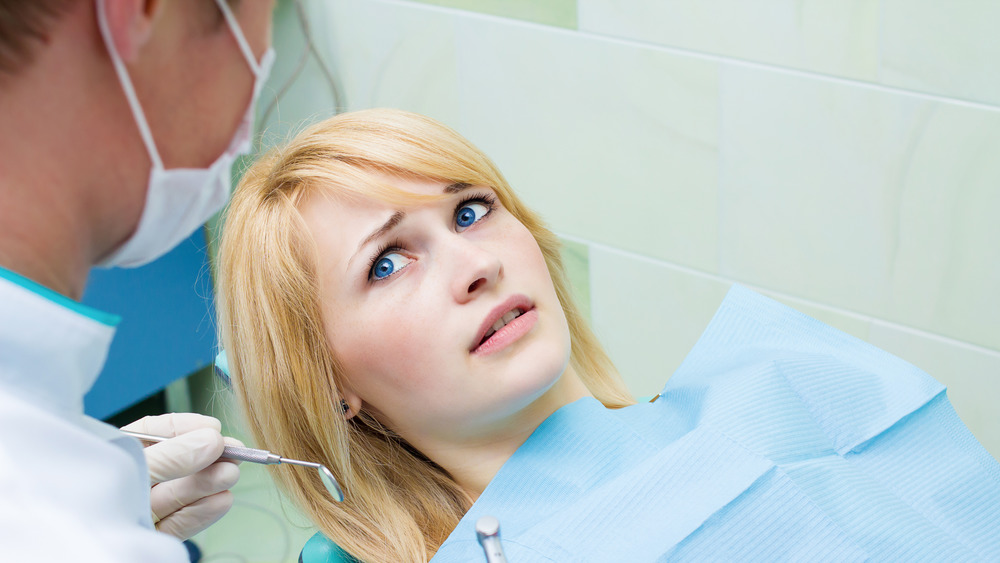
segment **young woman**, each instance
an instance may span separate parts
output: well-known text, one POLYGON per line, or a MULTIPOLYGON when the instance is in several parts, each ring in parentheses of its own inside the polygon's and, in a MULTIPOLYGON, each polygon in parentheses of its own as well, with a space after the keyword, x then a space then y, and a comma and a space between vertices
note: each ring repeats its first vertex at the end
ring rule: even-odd
POLYGON ((488 158, 456 133, 430 119, 400 111, 370 110, 337 116, 313 127, 257 162, 243 178, 229 209, 219 255, 220 330, 235 387, 257 445, 297 459, 317 460, 333 470, 345 492, 346 502, 336 504, 311 472, 276 472, 275 477, 327 537, 362 561, 465 561, 482 556, 470 523, 483 514, 498 515, 504 526, 505 547, 511 560, 654 560, 658 558, 911 558, 917 556, 988 558, 1000 552, 994 528, 1000 504, 1000 471, 955 418, 938 384, 903 362, 742 289, 734 290, 695 350, 657 401, 634 406, 624 384, 570 299, 556 238, 520 201, 488 158), (953 463, 944 469, 933 455, 909 455, 914 437, 953 463))
POLYGON ((397 111, 379 110, 341 115, 312 128, 255 164, 246 174, 228 211, 219 257, 221 332, 235 384, 256 443, 285 455, 321 461, 334 471, 348 499, 341 505, 329 500, 320 482, 302 474, 275 474, 321 530, 346 550, 365 561, 419 561, 431 557, 504 461, 546 417, 562 406, 591 393, 612 409, 635 402, 573 303, 561 263, 557 238, 519 201, 495 166, 466 140, 430 119, 397 111))

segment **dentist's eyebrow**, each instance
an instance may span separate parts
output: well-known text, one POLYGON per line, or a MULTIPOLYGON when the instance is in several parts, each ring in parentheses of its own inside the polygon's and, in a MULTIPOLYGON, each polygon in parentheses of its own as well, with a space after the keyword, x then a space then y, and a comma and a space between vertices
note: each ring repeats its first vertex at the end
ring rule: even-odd
POLYGON ((398 225, 406 215, 401 211, 396 211, 386 222, 366 237, 358 246, 356 254, 360 252, 364 247, 374 240, 383 236, 389 232, 398 225))

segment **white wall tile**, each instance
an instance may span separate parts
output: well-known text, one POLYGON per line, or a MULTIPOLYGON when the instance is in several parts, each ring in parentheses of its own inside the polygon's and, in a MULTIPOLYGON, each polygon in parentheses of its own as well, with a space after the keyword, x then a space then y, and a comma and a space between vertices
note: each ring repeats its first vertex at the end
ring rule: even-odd
POLYGON ((919 132, 908 141, 908 150, 898 181, 901 192, 894 224, 898 234, 895 246, 889 256, 891 273, 884 318, 969 342, 1000 350, 1000 196, 1000 113, 947 104, 934 104, 921 123, 919 132))
POLYGON ((948 387, 948 396, 956 411, 975 436, 994 457, 1000 460, 1000 370, 1000 353, 978 350, 932 337, 901 330, 875 321, 872 325, 869 342, 917 366, 948 387))
POLYGON ((864 80, 877 80, 879 15, 877 0, 759 0, 752 2, 740 0, 578 0, 579 26, 581 30, 741 59, 864 80))
POLYGON ((454 126, 458 119, 458 88, 455 64, 455 36, 456 16, 446 11, 429 9, 418 4, 390 3, 359 0, 326 3, 325 28, 320 33, 333 69, 344 90, 348 108, 353 110, 375 107, 393 107, 418 112, 454 126))
POLYGON ((514 187, 559 231, 710 271, 715 269, 717 249, 716 148, 717 64, 540 26, 485 19, 468 19, 459 30, 459 67, 462 104, 462 131, 496 160, 514 187))
POLYGON ((969 100, 1000 105, 1000 70, 996 67, 1000 57, 1000 3, 993 0, 967 0, 948 2, 936 0, 882 0, 883 5, 881 82, 885 84, 969 100))
MULTIPOLYGON (((257 107, 257 129, 262 132, 262 142, 265 147, 283 142, 294 132, 309 124, 337 113, 337 97, 322 73, 314 56, 308 56, 298 76, 293 76, 307 47, 299 18, 294 5, 289 2, 277 5, 274 16, 272 38, 276 51, 276 58, 268 80, 263 87, 257 107), (282 96, 275 102, 275 98, 280 91, 282 96)), ((312 32, 324 38, 327 19, 326 14, 315 1, 308 1, 306 5, 308 9, 306 23, 312 32)), ((316 41, 319 52, 325 53, 325 42, 316 41)))
POLYGON ((872 88, 728 65, 722 71, 720 207, 720 271, 723 275, 806 299, 1000 349, 1000 329, 994 319, 1000 318, 1000 258, 994 241, 1000 240, 1000 221, 994 220, 1000 205, 1000 162, 1000 113, 932 101, 872 88))
POLYGON ((595 331, 636 397, 652 396, 659 392, 695 344, 724 298, 731 284, 680 270, 660 262, 624 254, 602 246, 590 246, 591 312, 595 331))
POLYGON ((843 311, 779 294, 755 287, 754 290, 830 326, 862 340, 868 340, 871 324, 871 318, 849 314, 843 311))

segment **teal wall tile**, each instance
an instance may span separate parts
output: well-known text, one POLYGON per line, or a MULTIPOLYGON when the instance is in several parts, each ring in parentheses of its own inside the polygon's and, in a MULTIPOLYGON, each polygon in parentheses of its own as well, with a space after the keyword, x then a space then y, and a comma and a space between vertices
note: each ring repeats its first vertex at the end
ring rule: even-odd
POLYGON ((577 0, 422 0, 411 0, 428 4, 484 13, 498 16, 518 19, 536 23, 573 29, 577 28, 577 0))

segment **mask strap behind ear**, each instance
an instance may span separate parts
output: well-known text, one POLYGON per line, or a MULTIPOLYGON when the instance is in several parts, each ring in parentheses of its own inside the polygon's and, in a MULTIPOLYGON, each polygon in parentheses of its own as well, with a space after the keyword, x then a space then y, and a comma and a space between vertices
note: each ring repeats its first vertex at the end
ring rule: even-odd
POLYGON ((105 0, 96 0, 98 24, 112 62, 142 138, 154 168, 163 169, 163 163, 157 150, 149 126, 135 92, 133 84, 114 43, 113 37, 108 26, 106 13, 105 0))

